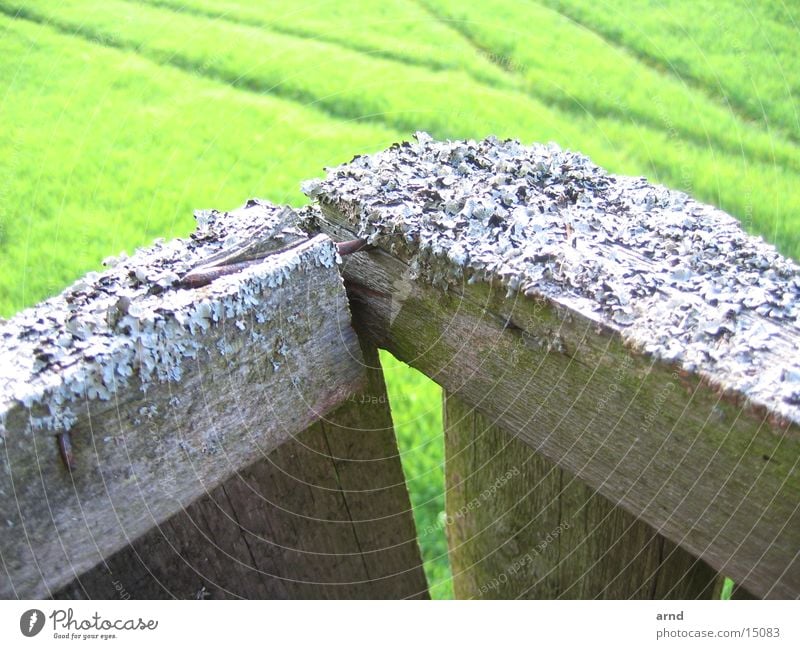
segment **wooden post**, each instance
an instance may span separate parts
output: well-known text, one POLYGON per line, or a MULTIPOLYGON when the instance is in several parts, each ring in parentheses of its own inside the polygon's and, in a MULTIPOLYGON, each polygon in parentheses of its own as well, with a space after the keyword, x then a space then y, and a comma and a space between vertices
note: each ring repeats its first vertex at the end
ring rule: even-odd
POLYGON ((289 235, 300 237, 293 214, 253 200, 245 208, 231 214, 203 213, 192 241, 163 242, 119 262, 107 272, 87 276, 56 297, 21 313, 0 327, 0 521, 0 597, 37 598, 47 596, 205 494, 320 419, 366 383, 360 349, 352 326, 334 244, 324 235, 298 242, 296 247, 202 288, 183 289, 178 277, 226 246, 222 243, 275 233, 279 242, 289 235))
POLYGON ((730 215, 641 179, 609 175, 582 156, 552 147, 524 147, 515 141, 435 142, 423 134, 417 143, 405 143, 329 170, 327 179, 303 185, 322 210, 314 217, 333 238, 365 237, 375 248, 350 256, 343 269, 354 309, 374 342, 427 375, 559 467, 758 597, 800 596, 800 482, 797 471, 800 454, 800 330, 800 268, 759 239, 747 235, 730 215))
POLYGON ((520 599, 707 599, 713 596, 717 574, 709 566, 655 532, 651 527, 598 494, 595 490, 535 452, 517 438, 492 425, 489 420, 450 392, 444 395, 447 530, 455 594, 459 598, 520 599))
POLYGON ((416 532, 399 458, 384 382, 375 347, 362 347, 369 380, 365 389, 350 396, 340 407, 258 461, 240 471, 164 523, 80 577, 56 594, 58 598, 291 598, 427 598, 427 587, 416 537, 416 532))

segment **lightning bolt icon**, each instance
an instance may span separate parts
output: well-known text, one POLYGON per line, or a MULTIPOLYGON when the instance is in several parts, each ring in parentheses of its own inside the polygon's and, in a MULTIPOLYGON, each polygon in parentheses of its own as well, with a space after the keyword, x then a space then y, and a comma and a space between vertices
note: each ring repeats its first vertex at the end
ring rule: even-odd
POLYGON ((29 633, 33 628, 36 623, 38 618, 37 614, 34 610, 30 615, 29 624, 29 633))

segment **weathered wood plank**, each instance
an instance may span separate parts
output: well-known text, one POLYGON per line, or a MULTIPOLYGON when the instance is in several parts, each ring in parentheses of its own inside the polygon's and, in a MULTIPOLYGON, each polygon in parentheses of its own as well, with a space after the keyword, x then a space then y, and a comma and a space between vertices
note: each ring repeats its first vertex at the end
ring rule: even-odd
POLYGON ((711 599, 718 578, 715 570, 658 534, 651 527, 603 498, 587 485, 532 450, 521 441, 490 424, 485 417, 453 395, 444 394, 447 529, 455 593, 458 598, 531 599, 711 599))
MULTIPOLYGON (((320 225, 336 237, 365 236, 379 250, 350 256, 343 270, 360 325, 377 343, 420 370, 503 428, 671 540, 757 595, 767 597, 800 597, 800 481, 796 470, 800 456, 800 364, 795 350, 800 346, 800 270, 765 243, 743 233, 732 217, 680 194, 633 179, 607 175, 580 156, 545 147, 525 148, 514 142, 436 143, 424 139, 330 170, 327 180, 305 184, 332 223, 320 225)), ((309 210, 309 221, 322 218, 309 210)))
POLYGON ((58 598, 265 598, 415 598, 428 596, 410 504, 403 477, 379 360, 374 347, 363 349, 368 378, 367 386, 330 414, 221 485, 57 593, 58 598))
POLYGON ((5 322, 0 331, 0 414, 3 461, 0 470, 0 552, 3 568, 0 581, 1 597, 40 597, 48 595, 310 425, 365 383, 360 348, 352 329, 334 244, 324 236, 300 242, 297 247, 198 290, 179 289, 178 277, 207 256, 257 232, 299 237, 293 215, 253 200, 245 208, 231 214, 203 213, 192 242, 177 240, 141 251, 101 274, 91 274, 56 297, 5 322), (76 468, 70 473, 59 457, 54 435, 70 431, 76 468))

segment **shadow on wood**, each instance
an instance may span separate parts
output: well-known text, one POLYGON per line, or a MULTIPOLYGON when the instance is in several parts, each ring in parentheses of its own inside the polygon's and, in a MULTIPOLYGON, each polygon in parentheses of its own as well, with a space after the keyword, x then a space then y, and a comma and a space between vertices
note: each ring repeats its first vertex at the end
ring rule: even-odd
POLYGON ((447 458, 446 493, 447 527, 455 593, 458 598, 527 599, 707 599, 713 596, 717 575, 713 569, 655 532, 651 527, 610 502, 511 435, 494 426, 486 418, 451 393, 444 394, 445 445, 447 458))
POLYGON ((365 362, 369 365, 367 390, 350 398, 333 413, 234 476, 186 508, 57 593, 56 598, 427 598, 427 588, 378 357, 375 348, 364 349, 365 362))

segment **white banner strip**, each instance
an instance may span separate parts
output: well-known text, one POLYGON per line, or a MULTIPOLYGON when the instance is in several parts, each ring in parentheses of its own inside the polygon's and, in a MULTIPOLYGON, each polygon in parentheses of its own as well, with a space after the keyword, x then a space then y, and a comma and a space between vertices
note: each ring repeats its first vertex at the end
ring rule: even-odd
POLYGON ((794 601, 691 601, 683 602, 635 601, 520 601, 412 602, 150 601, 0 601, 0 644, 5 647, 86 646, 102 643, 115 647, 180 646, 249 647, 255 642, 260 646, 318 646, 327 649, 369 647, 408 648, 418 646, 508 647, 512 643, 521 646, 576 646, 577 642, 589 646, 691 646, 800 647, 800 605, 794 601))

